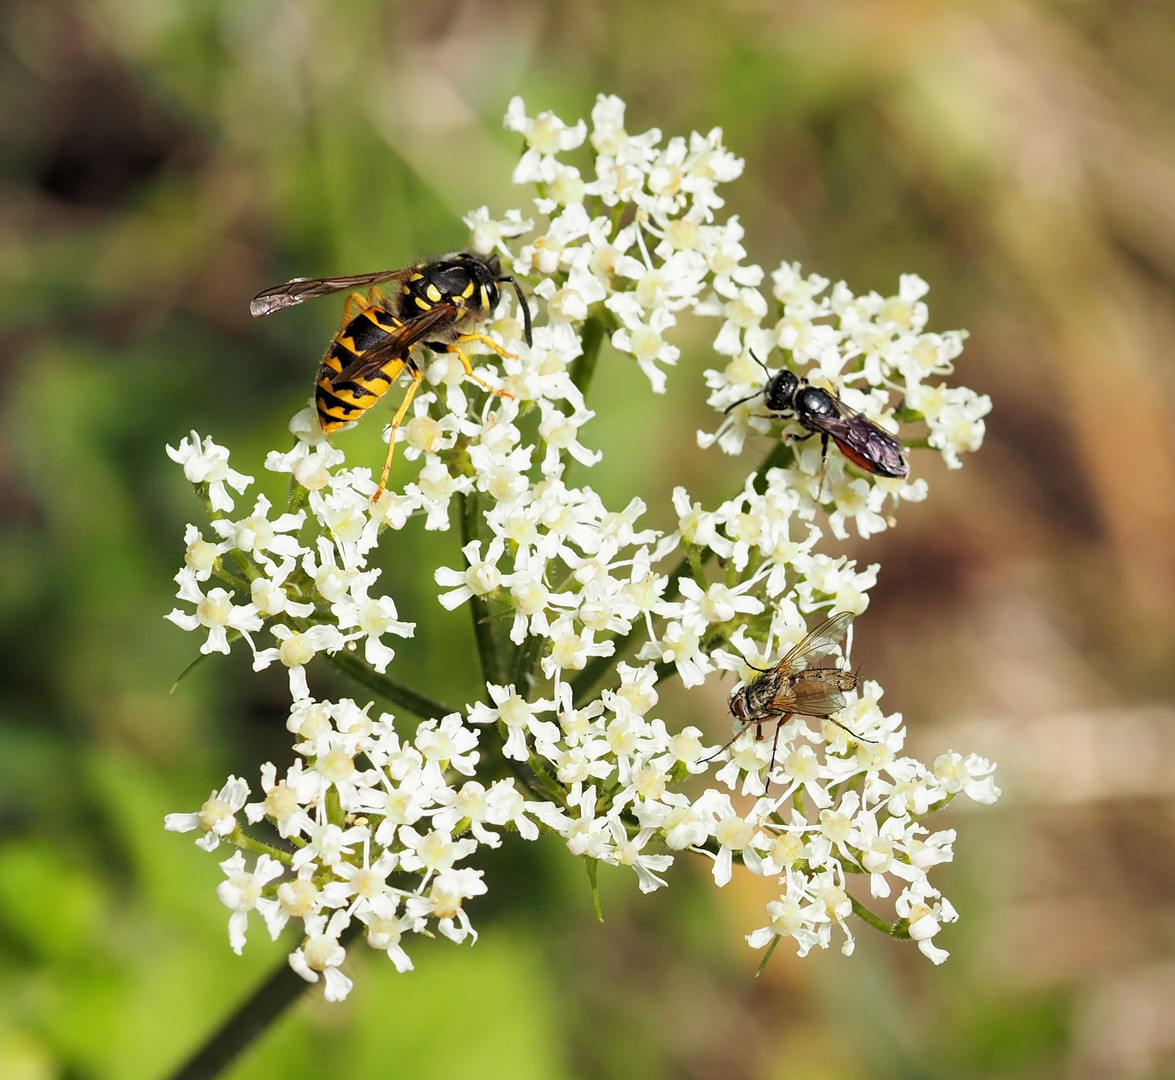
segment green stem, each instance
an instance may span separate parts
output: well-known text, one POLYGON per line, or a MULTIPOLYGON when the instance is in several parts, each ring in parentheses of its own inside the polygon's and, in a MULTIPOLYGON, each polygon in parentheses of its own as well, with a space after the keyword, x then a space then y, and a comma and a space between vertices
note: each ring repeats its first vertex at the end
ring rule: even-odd
POLYGON ((892 924, 886 921, 860 903, 856 898, 849 896, 853 913, 863 921, 887 936, 898 938, 909 938, 908 929, 902 929, 901 922, 892 924))
POLYGON ((374 671, 362 660, 352 653, 341 651, 334 654, 322 654, 331 665, 383 698, 424 719, 439 719, 455 710, 432 700, 374 671))
POLYGON ((783 466, 794 460, 795 456, 791 443, 781 439, 775 445, 755 471, 754 490, 760 494, 764 493, 767 487, 766 474, 770 469, 783 466))
POLYGON ((595 370, 600 350, 605 335, 606 327, 604 318, 594 315, 588 318, 584 324, 582 335, 582 352, 572 364, 570 375, 572 382, 586 398, 595 370))
MULTIPOLYGON (((171 1074, 170 1080, 208 1080, 221 1074, 239 1054, 270 1029, 273 1024, 311 985, 295 972, 284 958, 266 980, 177 1071, 171 1074)), ((355 919, 340 936, 340 944, 346 946, 360 934, 365 926, 355 919)))
POLYGON ((250 593, 250 583, 243 578, 233 574, 224 568, 221 560, 218 558, 212 569, 213 576, 241 592, 247 597, 250 593))
POLYGON ((532 753, 528 761, 528 766, 540 784, 543 790, 561 806, 567 808, 567 792, 557 780, 545 768, 540 758, 532 753))
POLYGON ((533 685, 535 672, 543 646, 543 639, 535 635, 528 635, 515 652, 511 675, 511 681, 518 691, 524 697, 528 695, 533 685))
MULTIPOLYGON (((469 605, 482 675, 485 681, 500 685, 506 682, 505 672, 494 633, 493 621, 485 598, 475 594, 470 598, 469 605)), ((476 493, 459 493, 457 497, 458 513, 462 548, 478 538, 479 505, 476 493)))
POLYGON ((229 838, 230 842, 240 849, 255 854, 265 854, 289 867, 292 860, 292 854, 288 851, 276 847, 254 838, 245 833, 238 827, 229 838))

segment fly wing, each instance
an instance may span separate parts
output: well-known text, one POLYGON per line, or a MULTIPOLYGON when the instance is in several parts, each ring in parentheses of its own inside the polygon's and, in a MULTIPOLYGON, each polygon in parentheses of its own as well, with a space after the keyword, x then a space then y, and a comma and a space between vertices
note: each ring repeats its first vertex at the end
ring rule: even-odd
POLYGON ((250 312, 255 317, 264 316, 309 300, 349 289, 360 289, 391 280, 405 280, 415 267, 404 268, 358 275, 322 279, 296 278, 263 291, 253 298, 250 304, 250 312))
POLYGON ((782 677, 801 670, 812 662, 827 654, 836 643, 840 641, 855 616, 853 612, 844 611, 836 613, 813 629, 794 647, 784 656, 775 669, 782 677))
POLYGON ((803 672, 785 681, 772 702, 771 712, 779 714, 792 713, 811 717, 826 718, 845 706, 845 695, 830 681, 806 677, 803 672))

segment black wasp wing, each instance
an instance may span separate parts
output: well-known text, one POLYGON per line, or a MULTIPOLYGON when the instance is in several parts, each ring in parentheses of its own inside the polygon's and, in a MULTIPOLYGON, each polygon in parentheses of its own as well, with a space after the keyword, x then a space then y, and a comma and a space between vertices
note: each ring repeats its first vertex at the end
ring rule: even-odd
POLYGON ((385 337, 358 356, 340 372, 331 379, 331 385, 336 387, 344 383, 364 378, 383 368, 391 361, 397 359, 405 361, 412 346, 422 341, 439 326, 456 317, 459 312, 455 305, 447 303, 436 304, 398 326, 385 337))
POLYGON ((250 312, 255 317, 264 316, 309 300, 349 289, 360 289, 384 282, 406 279, 415 267, 348 276, 322 279, 296 278, 263 291, 253 298, 250 304, 250 312))
POLYGON ((842 452, 850 461, 869 473, 894 478, 906 477, 910 472, 900 440, 863 414, 852 409, 830 393, 838 415, 819 417, 818 429, 833 438, 842 452))
POLYGON ((836 613, 813 629, 795 646, 791 649, 775 667, 774 672, 781 678, 795 673, 826 654, 844 635, 849 625, 855 617, 855 612, 842 611, 836 613))

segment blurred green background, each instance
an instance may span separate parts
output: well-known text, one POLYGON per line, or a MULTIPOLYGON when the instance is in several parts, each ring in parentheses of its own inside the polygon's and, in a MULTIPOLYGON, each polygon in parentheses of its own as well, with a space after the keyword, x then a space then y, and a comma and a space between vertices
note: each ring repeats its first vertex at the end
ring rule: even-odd
MULTIPOLYGON (((960 806, 935 824, 959 827, 958 863, 935 876, 963 917, 939 938, 954 954, 942 969, 861 927, 857 956, 777 954, 762 979, 741 936, 758 924, 764 895, 740 877, 718 894, 702 865, 678 865, 670 892, 641 898, 629 874, 603 877, 606 923, 595 923, 581 868, 554 842, 509 846, 488 865, 490 895, 470 907, 483 939, 473 948, 420 941, 410 976, 365 955, 352 962, 357 990, 339 1007, 310 995, 229 1073, 236 1078, 423 1075, 742 1078, 1142 1078, 1175 1076, 1175 677, 1175 456, 1171 421, 1175 251, 1175 6, 1150 3, 509 2, 408 4, 301 0, 10 0, 0 13, 0 647, 4 655, 0 718, 0 1078, 149 1078, 171 1070, 284 954, 256 925, 243 959, 228 951, 216 861, 160 827, 165 812, 195 808, 230 771, 254 781, 260 761, 288 762, 285 675, 253 676, 243 655, 205 665, 168 696, 195 643, 167 623, 185 521, 203 522, 201 507, 162 449, 192 428, 214 437, 277 498, 260 461, 306 396, 339 307, 327 301, 254 324, 247 298, 285 277, 392 267, 463 245, 462 212, 518 204, 508 178, 519 147, 499 123, 511 95, 574 120, 604 91, 627 99, 629 131, 720 126, 748 166, 727 200, 748 226, 750 256, 770 267, 785 257, 865 291, 895 292, 901 271, 928 279, 933 328, 971 330, 956 379, 994 397, 985 448, 953 474, 916 453, 913 468, 932 484, 928 503, 903 506, 897 529, 847 550, 884 568, 854 649, 908 721, 917 755, 971 749, 999 760, 1003 802, 979 813, 960 806)), ((609 452, 590 482, 614 504, 640 492, 663 525, 673 483, 718 500, 739 486, 738 463, 695 448, 693 430, 713 423, 703 404, 704 332, 687 332, 681 367, 658 400, 629 360, 602 357, 588 442, 609 452)), ((387 586, 421 631, 400 653, 448 700, 476 694, 466 613, 435 609, 431 569, 457 559, 455 538, 408 529, 383 556, 387 586)), ((701 695, 664 691, 661 716, 724 729, 723 688, 701 695)), ((380 460, 377 423, 340 437, 357 462, 380 460)), ((320 692, 355 692, 311 671, 320 692)))

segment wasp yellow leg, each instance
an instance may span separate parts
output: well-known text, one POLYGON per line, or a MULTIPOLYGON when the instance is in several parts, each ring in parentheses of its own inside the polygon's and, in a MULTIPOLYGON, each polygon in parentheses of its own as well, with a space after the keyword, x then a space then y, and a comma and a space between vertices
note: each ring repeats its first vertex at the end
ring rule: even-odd
POLYGON ((463 334, 455 340, 457 344, 473 341, 477 341, 489 348, 499 356, 504 359, 518 359, 517 355, 507 351, 500 346, 497 342, 485 335, 480 333, 463 334))
POLYGON ((358 314, 360 310, 372 306, 362 292, 354 291, 348 295, 344 303, 342 319, 340 326, 340 331, 348 325, 358 314))
POLYGON ((503 359, 517 359, 517 355, 507 351, 487 336, 479 333, 461 335, 454 343, 448 346, 448 351, 456 354, 460 361, 467 375, 485 389, 496 396, 509 398, 514 396, 506 390, 494 387, 474 373, 471 363, 459 346, 461 342, 478 341, 487 346, 503 359))
POLYGON ((397 432, 413 398, 422 381, 422 375, 418 369, 411 367, 412 382, 391 423, 388 448, 377 491, 372 498, 373 502, 378 500, 385 490, 393 460, 396 441, 397 432))

